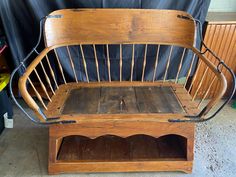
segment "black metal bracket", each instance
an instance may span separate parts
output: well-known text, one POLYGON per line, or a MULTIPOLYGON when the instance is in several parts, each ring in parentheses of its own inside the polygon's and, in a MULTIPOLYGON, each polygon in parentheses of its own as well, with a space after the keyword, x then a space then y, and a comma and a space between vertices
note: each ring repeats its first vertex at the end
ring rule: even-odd
POLYGON ((47 18, 62 18, 64 16, 62 15, 57 14, 59 15, 48 15, 47 18))
POLYGON ((177 15, 177 18, 179 18, 187 20, 193 21, 195 20, 189 17, 190 16, 181 15, 177 15))

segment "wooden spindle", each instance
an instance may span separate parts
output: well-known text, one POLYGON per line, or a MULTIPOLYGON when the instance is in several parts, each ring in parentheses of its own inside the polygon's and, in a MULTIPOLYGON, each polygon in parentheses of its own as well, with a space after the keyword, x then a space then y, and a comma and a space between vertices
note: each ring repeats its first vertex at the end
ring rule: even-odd
POLYGON ((74 65, 70 51, 68 46, 66 46, 68 55, 70 60, 71 67, 73 71, 76 82, 77 84, 78 82, 77 75, 76 74, 74 65))
POLYGON ((96 67, 97 74, 98 82, 100 82, 100 78, 99 69, 98 61, 96 49, 95 45, 93 44, 94 55, 96 67))
POLYGON ((110 62, 109 51, 109 47, 107 43, 106 45, 107 59, 107 63, 108 73, 108 77, 110 83, 111 81, 111 77, 110 66, 110 62))
POLYGON ((199 103, 197 107, 199 108, 200 106, 207 96, 213 84, 217 77, 215 76, 214 76, 209 86, 208 87, 208 88, 203 97, 199 103))
POLYGON ((155 81, 156 75, 157 66, 159 61, 159 57, 160 45, 158 45, 157 49, 155 63, 154 68, 153 79, 153 83, 155 81))
POLYGON ((202 62, 203 64, 202 60, 200 60, 198 65, 197 68, 197 69, 193 77, 192 81, 188 90, 188 93, 190 93, 190 89, 191 90, 194 83, 197 77, 198 73, 200 69, 198 68, 201 68, 202 62))
POLYGON ((169 66, 172 53, 173 49, 173 46, 171 46, 169 54, 168 59, 166 66, 165 72, 163 80, 164 83, 166 80, 166 78, 169 66))
POLYGON ((133 80, 133 76, 134 64, 134 60, 135 48, 135 44, 133 44, 132 47, 132 54, 131 67, 131 74, 130 79, 132 83, 133 80))
POLYGON ((122 80, 122 44, 120 44, 120 83, 122 80))
POLYGON ((145 48, 144 55, 143 64, 142 73, 142 77, 141 81, 143 82, 144 80, 145 70, 146 66, 146 62, 147 48, 147 44, 145 44, 145 48))
POLYGON ((88 75, 87 66, 84 54, 83 49, 81 44, 80 43, 80 48, 83 62, 85 72, 87 81, 89 84, 89 79, 88 75))
POLYGON ((186 87, 188 79, 189 79, 192 69, 195 58, 196 54, 193 54, 191 61, 190 68, 189 68, 185 82, 184 87, 186 87))
POLYGON ((54 72, 49 61, 49 59, 47 55, 46 56, 46 60, 49 67, 50 72, 55 84, 58 90, 58 87, 59 89, 58 84, 56 80, 54 72))
POLYGON ((202 84, 207 72, 209 68, 210 67, 207 67, 204 72, 202 77, 201 78, 201 79, 195 92, 192 98, 192 101, 194 101, 202 84))
POLYGON ((187 48, 184 48, 181 58, 178 68, 177 75, 176 76, 175 83, 177 83, 180 71, 181 71, 182 67, 183 59, 185 55, 186 49, 187 48))
POLYGON ((51 102, 51 99, 44 84, 43 83, 35 67, 34 70, 34 71, 40 83, 41 87, 46 95, 49 101, 51 102))
POLYGON ((47 108, 43 100, 38 91, 37 91, 30 78, 29 77, 27 78, 36 95, 38 99, 44 108, 45 109, 47 110, 47 108))
POLYGON ((56 56, 57 61, 59 68, 60 71, 63 78, 64 83, 67 84, 64 74, 63 69, 58 56, 56 49, 54 49, 54 52, 56 56))
POLYGON ((47 82, 53 94, 54 96, 55 94, 55 93, 51 84, 50 78, 49 78, 48 74, 47 74, 42 62, 40 60, 40 64, 42 68, 44 74, 47 82))

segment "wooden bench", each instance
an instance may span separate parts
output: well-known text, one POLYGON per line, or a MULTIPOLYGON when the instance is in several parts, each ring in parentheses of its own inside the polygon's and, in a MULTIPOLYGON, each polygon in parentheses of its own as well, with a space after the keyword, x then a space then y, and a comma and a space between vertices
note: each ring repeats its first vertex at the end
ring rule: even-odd
MULTIPOLYGON (((24 60, 18 68, 25 67, 26 69, 19 81, 19 88, 23 98, 36 115, 37 119, 29 116, 32 121, 41 124, 49 124, 49 162, 48 166, 49 174, 53 174, 69 172, 119 172, 142 171, 182 171, 190 173, 192 169, 194 141, 194 122, 202 122, 210 119, 215 115, 207 117, 208 113, 219 101, 226 91, 227 86, 225 77, 220 71, 223 67, 232 72, 221 60, 215 65, 206 57, 216 57, 212 51, 205 46, 202 53, 195 47, 197 31, 195 29, 198 23, 190 15, 182 11, 168 10, 114 9, 66 9, 55 11, 47 16, 44 23, 44 39, 46 48, 39 54, 27 68, 24 65, 24 60), (198 92, 207 76, 203 74, 200 79, 196 79, 194 73, 196 60, 212 74, 214 79, 209 82, 208 89, 203 92, 204 97, 198 100, 198 92), (209 100, 204 102, 211 90, 211 86, 215 82, 219 83, 218 94, 209 100), (184 77, 179 76, 186 60, 190 60, 187 72, 184 77), (173 66, 172 61, 179 61, 174 77, 169 74, 173 66), (152 64, 148 59, 150 47, 156 52, 152 64), (143 48, 143 57, 137 59, 135 55, 141 44, 143 48), (126 60, 123 49, 128 46, 130 50, 130 59, 126 60), (173 58, 175 49, 181 51, 179 58, 173 58), (163 60, 162 51, 168 51, 167 59, 163 60), (115 48, 117 59, 113 60, 112 47, 115 48), (89 49, 92 53, 94 58, 87 58, 89 49), (98 54, 99 47, 104 49, 104 53, 98 54), (163 70, 162 74, 156 75, 159 70, 163 70), (65 65, 70 67, 69 71, 64 68, 65 65), (78 55, 73 54, 74 50, 78 51, 78 55), (192 91, 193 86, 197 87, 193 93, 192 91), (201 104, 205 104, 201 110, 201 104), (34 96, 39 100, 36 102, 34 96)), ((223 105, 218 110, 222 109, 223 105)))

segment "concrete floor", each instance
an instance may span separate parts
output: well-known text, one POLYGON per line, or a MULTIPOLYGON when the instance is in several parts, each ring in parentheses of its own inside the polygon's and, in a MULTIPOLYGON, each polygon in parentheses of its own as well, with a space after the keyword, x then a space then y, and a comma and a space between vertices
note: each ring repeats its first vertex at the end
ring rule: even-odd
MULTIPOLYGON (((235 177, 236 175, 236 111, 229 106, 227 106, 215 119, 205 123, 201 123, 197 124, 196 133, 195 158, 193 170, 193 174, 187 174, 180 172, 167 172, 145 173, 110 173, 78 174, 58 175, 61 176, 66 176, 70 177, 75 176, 97 176, 101 177, 108 176, 116 177, 121 176, 130 176, 134 177, 139 176, 145 177, 149 176, 164 177, 235 177)), ((23 118, 23 113, 18 108, 14 107, 14 129, 5 129, 0 138, 0 177, 38 177, 47 176, 48 137, 48 131, 46 127, 38 126, 34 125, 29 121, 23 118)))

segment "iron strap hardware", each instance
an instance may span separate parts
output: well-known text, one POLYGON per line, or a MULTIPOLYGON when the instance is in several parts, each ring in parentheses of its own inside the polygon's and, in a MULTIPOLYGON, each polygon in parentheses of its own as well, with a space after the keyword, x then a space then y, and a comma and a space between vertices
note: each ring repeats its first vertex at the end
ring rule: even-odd
POLYGON ((62 18, 64 16, 62 15, 49 15, 45 18, 62 18))
POLYGON ((195 20, 189 17, 190 16, 181 15, 177 15, 177 17, 182 19, 194 21, 195 20))

